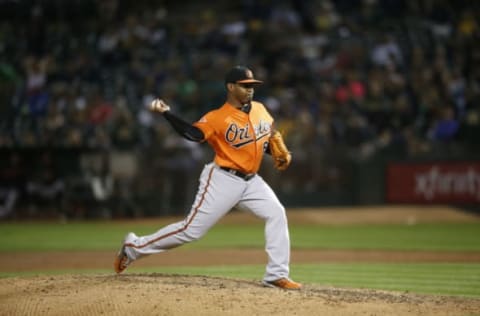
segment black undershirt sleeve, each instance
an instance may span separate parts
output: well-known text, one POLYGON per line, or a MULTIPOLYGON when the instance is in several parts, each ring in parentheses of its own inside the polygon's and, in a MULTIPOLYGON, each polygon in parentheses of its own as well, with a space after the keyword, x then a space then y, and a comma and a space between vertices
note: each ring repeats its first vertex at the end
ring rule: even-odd
POLYGON ((183 137, 191 141, 200 142, 204 141, 204 133, 198 128, 178 117, 173 114, 169 111, 167 111, 162 114, 167 120, 171 124, 175 131, 183 137))
POLYGON ((271 155, 270 147, 268 145, 265 150, 265 153, 269 155, 271 155))

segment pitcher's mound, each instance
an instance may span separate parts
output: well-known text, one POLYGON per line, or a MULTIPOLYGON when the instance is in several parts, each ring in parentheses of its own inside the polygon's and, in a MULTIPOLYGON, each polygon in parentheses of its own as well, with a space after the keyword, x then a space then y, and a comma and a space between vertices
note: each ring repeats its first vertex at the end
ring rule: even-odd
POLYGON ((262 287, 258 280, 245 280, 197 276, 153 274, 126 274, 124 275, 76 275, 21 277, 0 279, 1 315, 199 315, 361 315, 469 315, 480 311, 480 300, 456 297, 432 296, 369 290, 341 289, 306 284, 302 291, 287 291, 262 287))

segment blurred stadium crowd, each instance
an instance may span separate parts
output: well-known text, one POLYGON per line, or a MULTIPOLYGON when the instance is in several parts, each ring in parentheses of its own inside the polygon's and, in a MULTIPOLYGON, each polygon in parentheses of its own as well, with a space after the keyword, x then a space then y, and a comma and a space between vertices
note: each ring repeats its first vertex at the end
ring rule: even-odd
POLYGON ((338 176, 338 169, 317 167, 328 166, 329 152, 336 151, 353 160, 367 159, 380 151, 392 151, 398 158, 413 157, 439 152, 478 152, 480 129, 480 3, 476 1, 421 0, 417 1, 386 0, 238 1, 146 1, 118 0, 26 1, 0 0, 0 148, 77 148, 109 151, 141 151, 144 181, 160 159, 162 170, 181 174, 180 178, 189 178, 200 161, 207 159, 203 147, 181 140, 162 119, 153 116, 146 107, 154 97, 160 96, 174 105, 174 111, 191 121, 198 119, 204 112, 224 102, 224 72, 234 64, 246 64, 266 83, 256 91, 256 99, 265 103, 277 120, 277 127, 284 132, 295 159, 294 171, 286 174, 292 181, 282 180, 282 191, 293 187, 310 190, 331 185, 338 176))

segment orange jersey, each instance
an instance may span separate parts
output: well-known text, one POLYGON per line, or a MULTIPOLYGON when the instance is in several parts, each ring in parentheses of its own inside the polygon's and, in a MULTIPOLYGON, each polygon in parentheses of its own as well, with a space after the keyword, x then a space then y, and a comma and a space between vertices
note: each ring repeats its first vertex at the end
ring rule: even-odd
POLYGON ((265 148, 268 146, 268 142, 273 122, 273 118, 267 111, 263 104, 252 100, 250 113, 246 113, 227 103, 221 107, 206 114, 198 121, 192 124, 203 131, 206 140, 212 147, 215 152, 215 163, 220 166, 235 169, 247 173, 256 173, 260 166, 265 148))

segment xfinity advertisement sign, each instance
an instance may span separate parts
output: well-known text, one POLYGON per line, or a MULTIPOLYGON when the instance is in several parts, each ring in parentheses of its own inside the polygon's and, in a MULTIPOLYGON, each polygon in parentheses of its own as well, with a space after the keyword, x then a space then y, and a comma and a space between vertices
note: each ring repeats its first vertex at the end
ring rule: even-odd
POLYGON ((387 202, 411 203, 444 203, 467 204, 480 203, 480 162, 441 162, 439 163, 393 163, 387 166, 386 191, 386 198, 387 202))

